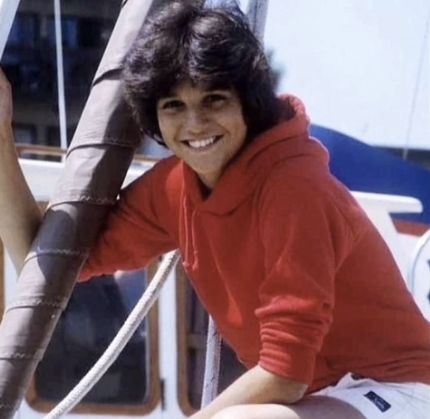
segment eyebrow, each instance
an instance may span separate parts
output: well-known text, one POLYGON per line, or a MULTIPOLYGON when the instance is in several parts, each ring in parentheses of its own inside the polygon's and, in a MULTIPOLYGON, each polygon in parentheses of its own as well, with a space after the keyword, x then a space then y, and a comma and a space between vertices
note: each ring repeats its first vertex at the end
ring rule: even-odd
MULTIPOLYGON (((219 92, 228 92, 232 91, 232 89, 228 87, 221 87, 223 86, 214 87, 209 86, 206 88, 202 88, 202 89, 204 93, 219 92)), ((161 101, 177 99, 178 95, 173 92, 170 92, 165 95, 158 97, 157 102, 163 100, 161 101)))

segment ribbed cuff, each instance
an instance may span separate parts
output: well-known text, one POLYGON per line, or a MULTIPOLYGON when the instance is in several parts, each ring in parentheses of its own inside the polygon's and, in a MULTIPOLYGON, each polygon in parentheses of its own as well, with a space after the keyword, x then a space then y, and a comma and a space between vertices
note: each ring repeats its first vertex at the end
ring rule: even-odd
POLYGON ((310 385, 313 379, 316 353, 312 350, 300 345, 284 345, 282 346, 268 342, 263 342, 263 347, 260 352, 259 365, 266 370, 287 379, 292 379, 310 385))

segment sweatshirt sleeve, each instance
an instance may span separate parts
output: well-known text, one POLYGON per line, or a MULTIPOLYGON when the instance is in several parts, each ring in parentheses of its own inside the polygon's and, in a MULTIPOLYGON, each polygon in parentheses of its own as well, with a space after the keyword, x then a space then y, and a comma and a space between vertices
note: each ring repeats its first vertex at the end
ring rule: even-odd
POLYGON ((278 375, 309 384, 312 380, 316 355, 320 351, 324 337, 327 333, 331 323, 335 299, 334 290, 335 272, 345 254, 348 241, 351 236, 347 224, 332 202, 321 189, 315 187, 307 180, 288 177, 287 183, 285 176, 274 176, 266 181, 261 196, 259 208, 259 222, 264 251, 264 258, 266 277, 259 289, 260 307, 255 311, 260 323, 261 345, 259 364, 265 369, 278 375))
POLYGON ((79 282, 87 281, 92 277, 104 274, 110 274, 118 270, 129 270, 145 267, 156 257, 177 247, 176 241, 168 231, 161 221, 160 206, 165 213, 170 210, 153 201, 164 192, 162 188, 157 192, 152 184, 154 175, 150 170, 121 191, 119 200, 109 215, 106 223, 93 248, 90 253, 89 257, 82 270, 79 278, 79 282))

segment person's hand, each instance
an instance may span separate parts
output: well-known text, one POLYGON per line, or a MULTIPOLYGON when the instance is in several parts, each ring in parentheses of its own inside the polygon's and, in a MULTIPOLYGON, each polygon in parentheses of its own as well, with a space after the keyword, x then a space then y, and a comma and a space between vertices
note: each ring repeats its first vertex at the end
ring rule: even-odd
POLYGON ((13 109, 12 100, 12 94, 11 87, 4 73, 0 67, 0 133, 9 132, 11 128, 12 120, 12 107, 13 109))

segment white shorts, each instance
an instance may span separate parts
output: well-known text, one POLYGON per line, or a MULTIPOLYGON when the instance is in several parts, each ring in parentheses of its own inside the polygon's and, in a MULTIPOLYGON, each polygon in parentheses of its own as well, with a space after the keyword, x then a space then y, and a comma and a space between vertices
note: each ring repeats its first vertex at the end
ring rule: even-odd
POLYGON ((311 394, 332 397, 341 400, 353 406, 367 419, 430 419, 430 385, 419 383, 396 383, 378 382, 371 379, 358 377, 353 374, 347 374, 334 386, 328 387, 311 394))

